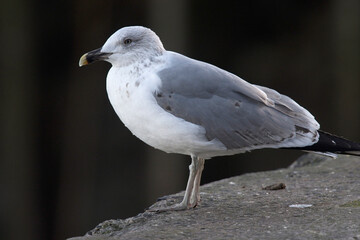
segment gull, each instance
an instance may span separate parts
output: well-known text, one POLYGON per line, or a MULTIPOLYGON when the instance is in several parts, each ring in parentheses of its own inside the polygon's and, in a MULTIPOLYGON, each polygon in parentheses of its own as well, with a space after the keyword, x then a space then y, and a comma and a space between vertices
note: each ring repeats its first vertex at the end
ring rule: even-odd
POLYGON ((189 177, 182 202, 169 206, 153 209, 157 211, 180 210, 190 209, 198 205, 200 200, 200 182, 205 160, 216 156, 231 155, 262 148, 288 148, 332 154, 345 154, 360 155, 360 144, 330 134, 319 130, 320 126, 311 114, 292 99, 269 88, 252 84, 231 73, 210 64, 190 58, 175 52, 165 50, 158 36, 148 28, 140 26, 123 27, 111 35, 102 47, 84 54, 79 61, 80 67, 101 60, 109 62, 112 66, 107 75, 106 88, 110 102, 119 118, 134 135, 149 145, 164 152, 189 155, 192 161, 189 167, 189 177))

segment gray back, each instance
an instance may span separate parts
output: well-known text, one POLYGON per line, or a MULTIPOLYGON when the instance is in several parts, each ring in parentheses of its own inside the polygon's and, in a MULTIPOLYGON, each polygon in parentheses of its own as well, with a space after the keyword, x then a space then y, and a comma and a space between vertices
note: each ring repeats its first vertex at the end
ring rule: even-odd
POLYGON ((303 145, 308 145, 317 140, 317 130, 319 126, 310 113, 289 98, 271 89, 250 84, 238 77, 215 66, 188 58, 179 54, 169 52, 170 60, 169 66, 158 73, 163 83, 155 94, 156 102, 165 110, 178 117, 190 122, 204 127, 206 131, 206 137, 210 140, 215 138, 222 142, 228 149, 256 148, 260 146, 282 144, 286 142, 290 142, 299 136, 309 136, 308 142, 303 145), (264 91, 271 100, 268 105, 263 95, 264 91))

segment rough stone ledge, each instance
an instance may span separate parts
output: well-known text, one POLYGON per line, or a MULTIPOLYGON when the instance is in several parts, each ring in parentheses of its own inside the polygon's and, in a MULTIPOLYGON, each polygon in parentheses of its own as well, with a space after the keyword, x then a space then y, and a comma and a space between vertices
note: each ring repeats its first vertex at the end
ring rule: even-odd
MULTIPOLYGON (((146 212, 124 220, 109 220, 102 223, 82 237, 71 238, 71 240, 122 239, 360 239, 360 157, 340 156, 336 159, 325 159, 318 155, 308 154, 298 159, 290 168, 271 171, 246 174, 207 184, 201 187, 202 205, 188 211, 157 213, 146 212), (263 190, 266 186, 282 183, 287 187, 277 190, 263 190)), ((178 193, 154 204, 170 204, 181 200, 182 193, 178 193)))

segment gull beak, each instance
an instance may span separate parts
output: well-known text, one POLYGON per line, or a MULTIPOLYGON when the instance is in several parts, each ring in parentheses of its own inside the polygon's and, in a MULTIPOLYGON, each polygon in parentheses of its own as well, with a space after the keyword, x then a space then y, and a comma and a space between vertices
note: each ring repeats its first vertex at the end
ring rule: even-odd
POLYGON ((111 53, 107 53, 101 52, 101 48, 99 48, 84 54, 85 55, 82 55, 79 61, 79 65, 80 67, 86 65, 90 64, 96 61, 105 60, 107 60, 111 53))

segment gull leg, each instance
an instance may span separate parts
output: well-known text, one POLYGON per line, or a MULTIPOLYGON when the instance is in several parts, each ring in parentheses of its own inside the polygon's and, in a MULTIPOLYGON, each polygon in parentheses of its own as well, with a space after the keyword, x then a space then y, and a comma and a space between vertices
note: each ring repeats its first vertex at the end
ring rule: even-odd
POLYGON ((192 162, 190 166, 189 167, 189 176, 185 193, 184 197, 181 203, 179 204, 181 205, 185 208, 183 209, 188 209, 192 207, 195 207, 190 205, 191 195, 193 190, 196 177, 198 170, 198 158, 194 156, 192 156, 192 162))
POLYGON ((204 168, 205 159, 198 158, 198 161, 199 163, 195 177, 194 184, 192 192, 190 201, 190 205, 194 207, 200 202, 200 184, 201 180, 202 172, 204 168))
MULTIPOLYGON (((166 207, 162 207, 158 208, 148 209, 148 211, 154 211, 158 212, 171 211, 185 210, 196 206, 196 201, 195 203, 194 203, 190 201, 193 190, 193 189, 195 182, 195 178, 198 172, 199 163, 199 159, 195 156, 192 156, 192 162, 190 166, 189 167, 189 176, 185 193, 184 197, 181 203, 176 204, 172 206, 166 207), (194 204, 195 204, 195 205, 191 205, 194 204)), ((203 168, 203 164, 202 162, 202 166, 203 168)))

